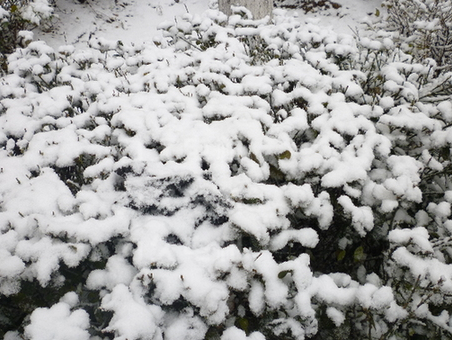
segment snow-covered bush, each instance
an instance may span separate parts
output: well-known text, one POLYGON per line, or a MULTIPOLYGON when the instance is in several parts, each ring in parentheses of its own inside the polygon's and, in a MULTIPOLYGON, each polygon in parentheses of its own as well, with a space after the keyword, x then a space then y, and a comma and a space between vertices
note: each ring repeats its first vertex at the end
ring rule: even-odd
POLYGON ((452 55, 452 1, 448 0, 386 0, 383 4, 387 12, 387 16, 384 20, 386 30, 394 30, 398 33, 395 38, 401 45, 403 49, 413 55, 419 60, 430 58, 434 59, 443 70, 451 71, 452 55))
POLYGON ((48 0, 35 0, 31 1, 19 0, 0 0, 0 71, 6 71, 7 64, 5 54, 11 53, 16 47, 20 45, 24 46, 32 40, 32 34, 29 30, 50 20, 54 9, 49 5, 48 0))
POLYGON ((64 45, 57 52, 42 42, 33 42, 8 56, 8 73, 0 83, 0 327, 6 339, 59 339, 122 339, 408 339, 414 334, 447 340, 451 333, 452 248, 450 135, 452 107, 447 97, 431 96, 438 83, 450 83, 450 75, 434 77, 436 65, 428 59, 423 63, 391 49, 391 38, 363 38, 358 44, 350 36, 338 35, 274 11, 274 23, 246 19, 246 10, 238 9, 239 13, 228 18, 215 10, 200 16, 188 15, 160 26, 166 34, 151 45, 125 47, 122 43, 93 38, 85 51, 64 45))
POLYGON ((334 1, 328 0, 273 0, 276 7, 286 8, 293 9, 299 8, 303 9, 307 13, 312 12, 318 12, 323 10, 327 10, 331 8, 338 9, 342 7, 342 5, 334 1))

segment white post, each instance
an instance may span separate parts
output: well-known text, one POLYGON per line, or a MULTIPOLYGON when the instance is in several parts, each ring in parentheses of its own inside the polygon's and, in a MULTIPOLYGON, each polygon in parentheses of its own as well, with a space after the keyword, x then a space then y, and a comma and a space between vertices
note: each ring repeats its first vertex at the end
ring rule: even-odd
POLYGON ((252 14, 254 19, 259 19, 263 18, 268 15, 268 16, 272 16, 273 6, 273 0, 219 0, 219 10, 224 13, 228 15, 228 16, 232 14, 231 10, 231 6, 243 6, 250 10, 252 14))

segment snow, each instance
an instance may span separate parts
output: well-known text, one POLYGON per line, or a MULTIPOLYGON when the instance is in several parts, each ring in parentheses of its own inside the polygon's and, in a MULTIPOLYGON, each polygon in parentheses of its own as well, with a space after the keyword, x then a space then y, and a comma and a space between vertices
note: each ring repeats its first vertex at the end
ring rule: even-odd
POLYGON ((287 297, 288 292, 288 288, 278 277, 279 271, 278 264, 274 261, 271 253, 267 251, 264 251, 259 254, 259 257, 254 260, 253 267, 258 273, 262 275, 265 281, 265 288, 264 292, 265 300, 267 304, 274 308, 279 306, 283 304, 287 297))
POLYGON ((321 300, 329 304, 350 305, 354 302, 356 295, 356 287, 340 287, 335 283, 334 279, 327 275, 323 275, 317 278, 313 278, 311 288, 310 286, 311 293, 321 300))
POLYGON ((12 256, 10 252, 5 249, 1 249, 0 254, 0 276, 8 278, 17 276, 21 274, 25 268, 25 265, 19 256, 12 256))
POLYGON ((91 338, 87 329, 89 325, 89 318, 88 313, 81 309, 71 310, 71 306, 67 303, 62 301, 54 305, 50 308, 36 308, 31 315, 31 323, 25 329, 25 333, 28 338, 32 340, 87 340, 91 338))
POLYGON ((99 289, 105 287, 111 290, 118 284, 122 284, 126 285, 130 284, 134 277, 137 273, 137 270, 126 261, 123 257, 118 255, 114 255, 108 259, 105 270, 96 270, 92 271, 88 277, 86 282, 87 288, 92 290, 99 289))
POLYGON ((308 228, 298 230, 285 230, 279 233, 279 235, 275 237, 271 240, 270 248, 274 251, 276 251, 285 247, 289 241, 298 241, 302 245, 306 247, 313 248, 317 245, 318 241, 319 241, 318 236, 315 230, 308 228))
POLYGON ((236 327, 231 327, 226 331, 224 332, 221 338, 221 340, 263 340, 266 338, 259 332, 255 332, 251 333, 248 337, 246 334, 243 330, 239 329, 236 327))
POLYGON ((23 18, 29 21, 34 24, 39 25, 42 19, 46 19, 50 17, 53 13, 53 8, 49 4, 47 0, 34 0, 22 9, 22 13, 23 18))
MULTIPOLYGON (((92 35, 100 36, 112 41, 119 37, 124 44, 134 43, 138 46, 153 40, 160 33, 157 29, 158 24, 166 21, 173 21, 178 17, 188 13, 193 14, 199 14, 210 8, 217 8, 217 0, 168 0, 156 2, 150 0, 125 2, 120 1, 113 3, 107 0, 89 1, 82 4, 70 1, 56 0, 56 6, 54 12, 53 29, 49 32, 37 31, 35 38, 50 41, 52 46, 58 46, 70 44, 82 44, 87 42, 92 35), (73 13, 77 13, 75 19, 73 13)), ((381 6, 381 0, 362 1, 354 0, 335 0, 341 7, 337 10, 332 8, 307 14, 300 10, 291 10, 301 20, 308 20, 322 27, 333 29, 338 33, 351 34, 356 28, 359 22, 375 15, 375 9, 381 6)))
POLYGON ((114 333, 116 339, 122 340, 129 339, 145 338, 156 339, 163 339, 158 325, 161 321, 163 314, 160 308, 156 306, 150 306, 145 303, 142 297, 137 296, 132 293, 128 287, 123 284, 117 284, 112 292, 105 296, 102 300, 102 307, 108 310, 114 311, 114 315, 105 331, 114 333))
POLYGON ((85 244, 78 244, 64 243, 60 241, 53 240, 49 237, 44 237, 40 238, 36 237, 29 240, 20 240, 17 244, 15 250, 16 254, 26 261, 37 261, 27 268, 27 272, 28 272, 37 278, 41 285, 46 286, 51 278, 51 274, 58 269, 60 260, 70 267, 74 267, 80 263, 88 254, 90 248, 85 244))
POLYGON ((394 243, 401 244, 405 244, 412 243, 418 247, 420 251, 427 252, 432 252, 433 248, 428 240, 429 238, 428 230, 423 227, 418 227, 413 229, 406 229, 394 230, 389 233, 389 240, 394 243))
MULTIPOLYGON (((35 307, 23 324, 27 339, 98 339, 89 332, 108 333, 116 339, 203 339, 213 331, 222 339, 260 340, 288 335, 298 339, 314 336, 322 325, 318 315, 324 312, 337 328, 347 323, 351 310, 376 313, 374 332, 383 339, 388 324, 416 316, 449 331, 449 313, 433 315, 418 293, 400 289, 432 287, 432 302, 451 293, 450 243, 452 194, 448 177, 452 111, 450 100, 422 101, 424 82, 431 67, 394 54, 379 71, 376 79, 371 79, 372 57, 392 48, 393 39, 353 38, 348 32, 365 13, 372 13, 380 1, 337 0, 343 7, 307 14, 297 10, 274 10, 274 24, 265 19, 256 22, 234 15, 229 18, 215 11, 216 2, 204 0, 111 2, 106 0, 78 2, 56 0, 52 30, 34 32, 36 39, 8 56, 8 69, 0 82, 0 294, 13 297, 22 291, 21 282, 33 283, 39 289, 54 289, 58 297, 50 306, 35 307), (373 256, 384 262, 378 274, 367 270, 373 256), (66 291, 71 280, 60 269, 78 274, 75 291, 66 291), (319 264, 319 250, 329 239, 327 264, 319 264), (349 265, 351 273, 334 271, 349 265), (102 302, 91 302, 91 294, 100 298, 102 302), (370 62, 361 61, 365 50, 370 62), (250 329, 240 324, 250 321, 250 329)), ((37 23, 53 13, 45 0, 34 0, 25 10, 25 17, 37 23)), ((23 336, 13 330, 4 336, 13 339, 23 336)), ((31 41, 30 32, 20 36, 31 41)))
POLYGON ((140 221, 136 227, 132 226, 131 231, 131 240, 135 242, 138 248, 134 253, 133 263, 138 269, 145 268, 154 263, 158 263, 163 267, 175 267, 177 264, 177 258, 174 252, 175 247, 171 247, 166 246, 166 242, 164 241, 164 237, 169 235, 171 231, 166 223, 156 220, 149 221, 140 221), (154 249, 160 250, 155 253, 154 249))
POLYGON ((376 309, 382 309, 389 306, 394 299, 393 293, 391 288, 386 286, 379 288, 369 283, 368 283, 358 288, 357 294, 357 298, 362 306, 367 309, 373 308, 376 309))
POLYGON ((345 317, 343 313, 335 308, 333 307, 328 307, 326 311, 327 315, 334 323, 338 328, 345 320, 345 317))
POLYGON ((258 281, 253 281, 251 284, 250 291, 248 296, 250 309, 255 315, 261 315, 265 308, 265 291, 264 287, 262 283, 258 281))
POLYGON ((76 292, 67 292, 60 300, 60 302, 66 303, 68 305, 72 308, 74 308, 79 302, 79 298, 76 292))
POLYGON ((207 331, 207 326, 202 322, 201 318, 192 315, 194 312, 188 313, 178 317, 171 321, 165 333, 165 339, 177 340, 179 339, 196 340, 200 340, 204 339, 207 331))
POLYGON ((351 214, 352 220, 353 225, 358 233, 363 236, 374 227, 374 220, 372 210, 368 207, 356 207, 353 203, 350 197, 344 195, 338 198, 338 202, 343 208, 345 212, 351 214))

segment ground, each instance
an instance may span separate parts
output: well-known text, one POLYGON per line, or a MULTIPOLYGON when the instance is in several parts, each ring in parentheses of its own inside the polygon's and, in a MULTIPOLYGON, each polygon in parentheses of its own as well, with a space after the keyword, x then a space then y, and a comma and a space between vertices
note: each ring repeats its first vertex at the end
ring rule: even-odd
MULTIPOLYGON (((117 39, 127 43, 140 43, 152 41, 153 37, 159 34, 157 28, 160 23, 169 20, 173 21, 185 13, 200 14, 206 10, 217 6, 217 0, 88 0, 81 3, 76 0, 56 0, 55 17, 52 26, 42 31, 35 32, 35 37, 44 40, 53 47, 70 44, 83 46, 94 35, 110 39, 117 39)), ((299 16, 300 20, 313 20, 321 26, 333 28, 335 32, 353 34, 360 22, 369 16, 375 15, 376 9, 380 7, 382 0, 337 0, 328 4, 323 1, 312 1, 324 6, 314 7, 307 13, 300 7, 296 0, 285 0, 277 2, 288 10, 299 16)), ((311 7, 305 5, 305 9, 310 9, 311 7)))

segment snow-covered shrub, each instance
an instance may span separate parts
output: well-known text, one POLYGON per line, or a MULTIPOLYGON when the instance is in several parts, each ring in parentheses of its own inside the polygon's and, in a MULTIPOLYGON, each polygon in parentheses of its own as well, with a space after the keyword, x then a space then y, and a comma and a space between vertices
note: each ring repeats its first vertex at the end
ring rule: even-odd
POLYGON ((452 56, 452 37, 451 33, 452 25, 452 2, 449 0, 387 0, 383 3, 388 15, 384 18, 385 28, 397 32, 396 40, 401 44, 402 49, 416 57, 418 61, 428 58, 433 58, 442 69, 449 71, 451 70, 452 56))
POLYGON ((11 53, 16 47, 20 45, 24 46, 32 40, 32 34, 31 29, 42 24, 50 19, 54 9, 49 5, 48 0, 35 0, 31 1, 19 0, 0 0, 0 67, 1 71, 6 71, 7 64, 5 54, 11 53))
POLYGON ((430 96, 438 81, 447 84, 447 73, 440 79, 433 76, 436 66, 432 61, 419 62, 390 48, 390 41, 377 38, 355 42, 350 36, 338 35, 309 23, 302 23, 275 10, 273 23, 248 20, 245 9, 229 18, 214 10, 199 16, 188 15, 160 26, 166 34, 153 45, 129 46, 93 37, 85 51, 66 45, 56 51, 41 42, 33 42, 8 56, 8 73, 0 82, 0 330, 6 339, 61 339, 62 329, 70 329, 71 338, 158 339, 407 339, 414 335, 446 339, 451 335, 450 298, 452 286, 450 155, 452 107, 446 97, 430 96))
POLYGON ((312 12, 310 13, 331 9, 329 8, 338 9, 342 7, 342 5, 334 1, 326 0, 274 0, 275 7, 287 8, 292 9, 301 8, 307 13, 312 12))

